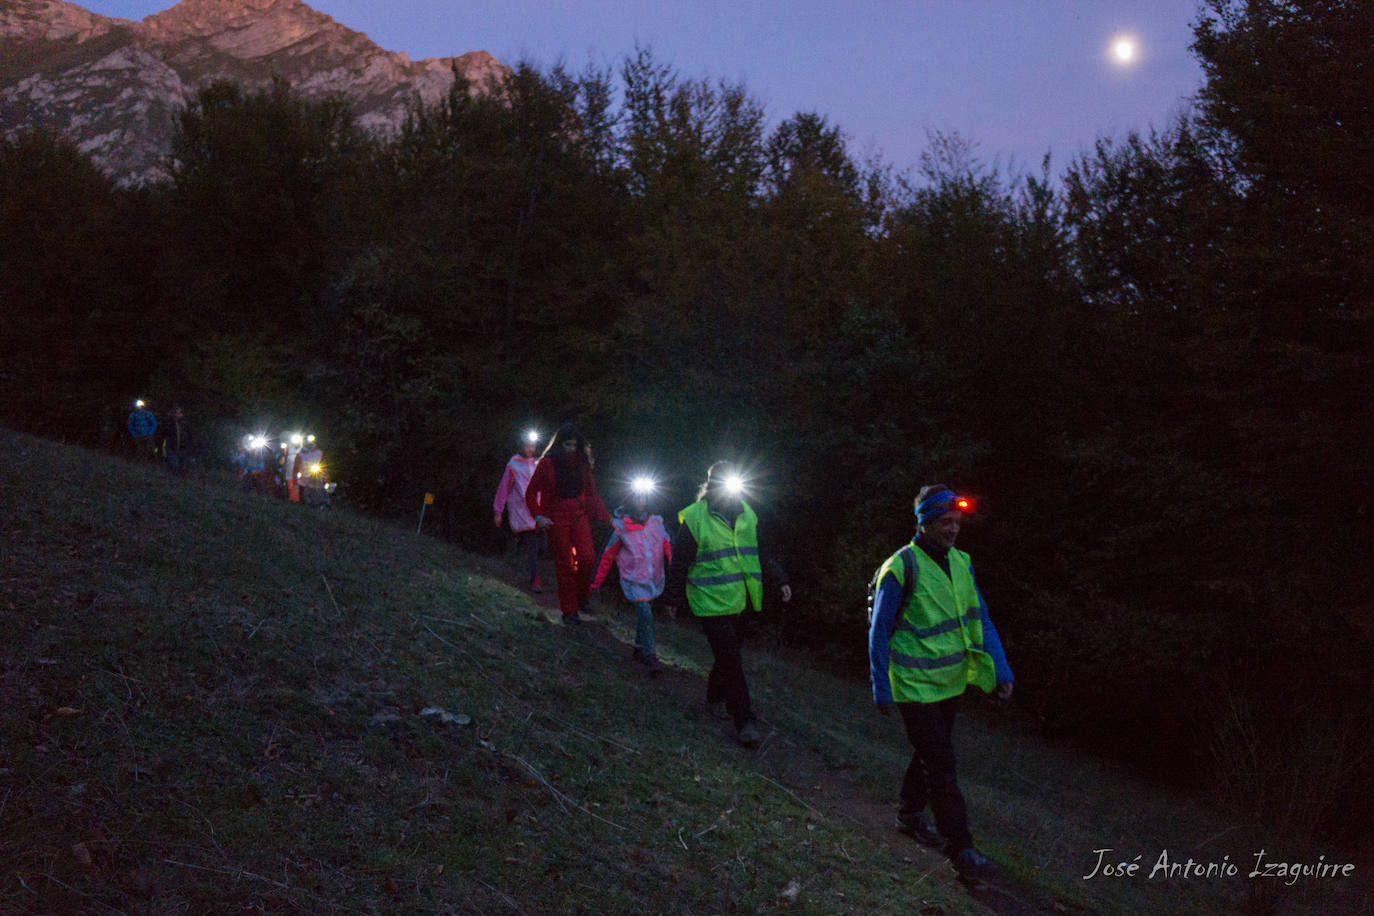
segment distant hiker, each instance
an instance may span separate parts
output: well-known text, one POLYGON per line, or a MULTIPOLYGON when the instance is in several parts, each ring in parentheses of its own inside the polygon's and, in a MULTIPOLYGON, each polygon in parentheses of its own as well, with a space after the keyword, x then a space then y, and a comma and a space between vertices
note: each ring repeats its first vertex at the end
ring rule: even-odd
POLYGON ((890 556, 880 569, 868 639, 874 702, 879 712, 886 716, 895 702, 914 752, 900 788, 897 829, 931 846, 943 847, 960 876, 974 878, 994 875, 997 867, 975 848, 968 822, 965 802, 957 782, 952 730, 961 696, 970 684, 1007 700, 1013 692, 1013 674, 974 578, 970 556, 953 547, 968 503, 942 484, 923 487, 914 501, 918 531, 912 543, 890 556), (927 802, 935 815, 933 826, 924 814, 927 802))
POLYGON ((616 508, 612 522, 614 532, 604 551, 591 586, 595 590, 603 584, 613 562, 617 564, 622 592, 635 606, 637 616, 634 657, 646 665, 650 675, 658 675, 661 670, 654 638, 652 600, 663 593, 666 580, 666 562, 671 562, 672 550, 662 517, 648 513, 648 499, 656 488, 652 479, 645 477, 632 481, 629 505, 616 508))
POLYGON ((295 458, 298 473, 297 477, 302 503, 313 508, 325 508, 328 504, 327 480, 322 452, 315 436, 307 435, 302 449, 295 458))
POLYGON ((683 598, 700 622, 715 659, 707 683, 707 705, 712 708, 723 701, 742 745, 754 747, 762 740, 752 709, 740 650, 740 615, 747 610, 763 610, 764 577, 779 587, 783 602, 790 601, 791 591, 781 567, 760 555, 757 515, 744 499, 744 481, 731 462, 721 461, 712 465, 694 503, 679 512, 680 525, 672 545, 672 557, 665 592, 671 616, 683 598))
POLYGON ((507 514, 512 532, 516 535, 518 551, 524 551, 530 588, 537 593, 542 591, 538 570, 538 558, 545 539, 544 533, 536 529, 535 520, 526 506, 525 495, 538 460, 535 456, 539 435, 536 431, 529 431, 522 439, 519 453, 512 456, 505 467, 493 504, 494 523, 497 528, 501 527, 503 514, 507 514))
POLYGON ((610 517, 597 491, 589 443, 571 423, 564 423, 556 432, 536 466, 525 494, 526 508, 540 530, 548 530, 554 559, 559 603, 564 624, 578 624, 587 612, 595 555, 591 529, 591 521, 609 521, 610 517))
POLYGON ((287 498, 290 491, 290 480, 294 460, 289 453, 289 443, 283 438, 279 443, 275 459, 275 471, 274 478, 276 495, 281 498, 287 498))
POLYGON ((179 404, 173 407, 170 421, 162 425, 159 430, 162 438, 162 451, 168 468, 175 473, 184 473, 187 469, 191 446, 191 430, 183 409, 179 404))
POLYGON ((278 464, 284 469, 284 486, 282 493, 290 502, 300 502, 300 484, 299 480, 300 468, 299 454, 304 447, 305 439, 302 433, 283 434, 282 450, 283 454, 278 464))
POLYGON ((240 473, 240 488, 245 492, 266 493, 268 474, 267 467, 267 443, 264 437, 253 434, 245 434, 240 441, 240 448, 235 457, 240 473))
POLYGON ((142 399, 135 401, 134 409, 128 416, 126 426, 132 441, 134 456, 138 458, 153 458, 156 452, 156 444, 155 435, 157 427, 156 417, 142 399))

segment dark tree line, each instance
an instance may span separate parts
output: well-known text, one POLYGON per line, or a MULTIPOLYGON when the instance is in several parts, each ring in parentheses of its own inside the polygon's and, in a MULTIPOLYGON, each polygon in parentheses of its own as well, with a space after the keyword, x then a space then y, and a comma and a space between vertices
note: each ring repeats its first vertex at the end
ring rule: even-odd
POLYGON ((119 190, 64 140, 37 134, 0 143, 0 293, 4 422, 49 436, 108 445, 135 393, 241 429, 306 422, 321 435, 352 500, 380 514, 410 513, 429 490, 443 534, 479 549, 491 546, 486 504, 518 429, 575 416, 596 443, 605 491, 635 467, 655 467, 667 479, 666 511, 686 503, 710 460, 733 456, 756 468, 756 491, 801 595, 786 624, 789 639, 846 653, 862 672, 862 586, 874 567, 911 533, 910 500, 921 483, 946 480, 980 495, 983 509, 964 535, 1023 685, 1017 694, 1046 730, 1196 785, 1221 786, 1256 814, 1295 830, 1352 833, 1367 819, 1374 750, 1369 738, 1371 487, 1374 241, 1374 8, 1335 0, 1212 0, 1194 30, 1206 78, 1195 113, 1148 134, 1103 141, 1057 175, 1000 175, 963 138, 936 136, 913 174, 852 157, 843 130, 806 111, 770 125, 744 87, 683 79, 640 49, 613 72, 518 67, 490 87, 456 83, 440 103, 414 108, 399 134, 382 140, 360 131, 345 101, 303 102, 284 83, 256 93, 217 83, 189 99, 168 156, 168 182, 119 190))

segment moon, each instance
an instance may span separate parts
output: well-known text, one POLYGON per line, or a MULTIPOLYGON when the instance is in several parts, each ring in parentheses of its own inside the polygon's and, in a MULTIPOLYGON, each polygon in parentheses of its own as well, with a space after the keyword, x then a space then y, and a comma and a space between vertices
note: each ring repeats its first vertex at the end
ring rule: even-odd
POLYGON ((1120 66, 1127 66, 1136 60, 1138 53, 1138 46, 1134 38, 1127 36, 1119 36, 1113 40, 1111 47, 1111 56, 1120 66))

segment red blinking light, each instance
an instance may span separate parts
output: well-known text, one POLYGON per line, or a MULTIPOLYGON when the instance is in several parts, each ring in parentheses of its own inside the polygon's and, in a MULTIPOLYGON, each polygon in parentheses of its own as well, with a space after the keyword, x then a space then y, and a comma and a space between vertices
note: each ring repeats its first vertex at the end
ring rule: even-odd
POLYGON ((955 501, 955 508, 966 515, 975 511, 975 504, 974 500, 968 497, 958 497, 955 501))

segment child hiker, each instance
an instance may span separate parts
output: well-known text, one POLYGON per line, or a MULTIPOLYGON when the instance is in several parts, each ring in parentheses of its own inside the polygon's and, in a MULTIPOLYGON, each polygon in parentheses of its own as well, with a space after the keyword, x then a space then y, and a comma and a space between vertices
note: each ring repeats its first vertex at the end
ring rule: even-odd
POLYGON ((614 532, 603 553, 591 589, 598 589, 604 581, 613 562, 617 563, 622 592, 635 606, 637 615, 634 658, 647 666, 649 675, 657 676, 661 671, 654 640, 653 616, 651 602, 664 591, 667 563, 671 562, 671 545, 661 516, 648 514, 648 499, 657 486, 650 477, 637 477, 632 482, 629 508, 617 506, 612 521, 614 532))
POLYGON ((493 503, 494 523, 497 528, 501 527, 503 514, 508 515, 511 530, 516 534, 518 550, 523 550, 530 590, 537 593, 542 591, 538 570, 538 557, 545 540, 544 533, 536 529, 535 519, 528 511, 525 500, 526 491, 538 461, 535 455, 540 434, 532 430, 526 433, 521 443, 521 452, 512 456, 507 463, 493 503))

